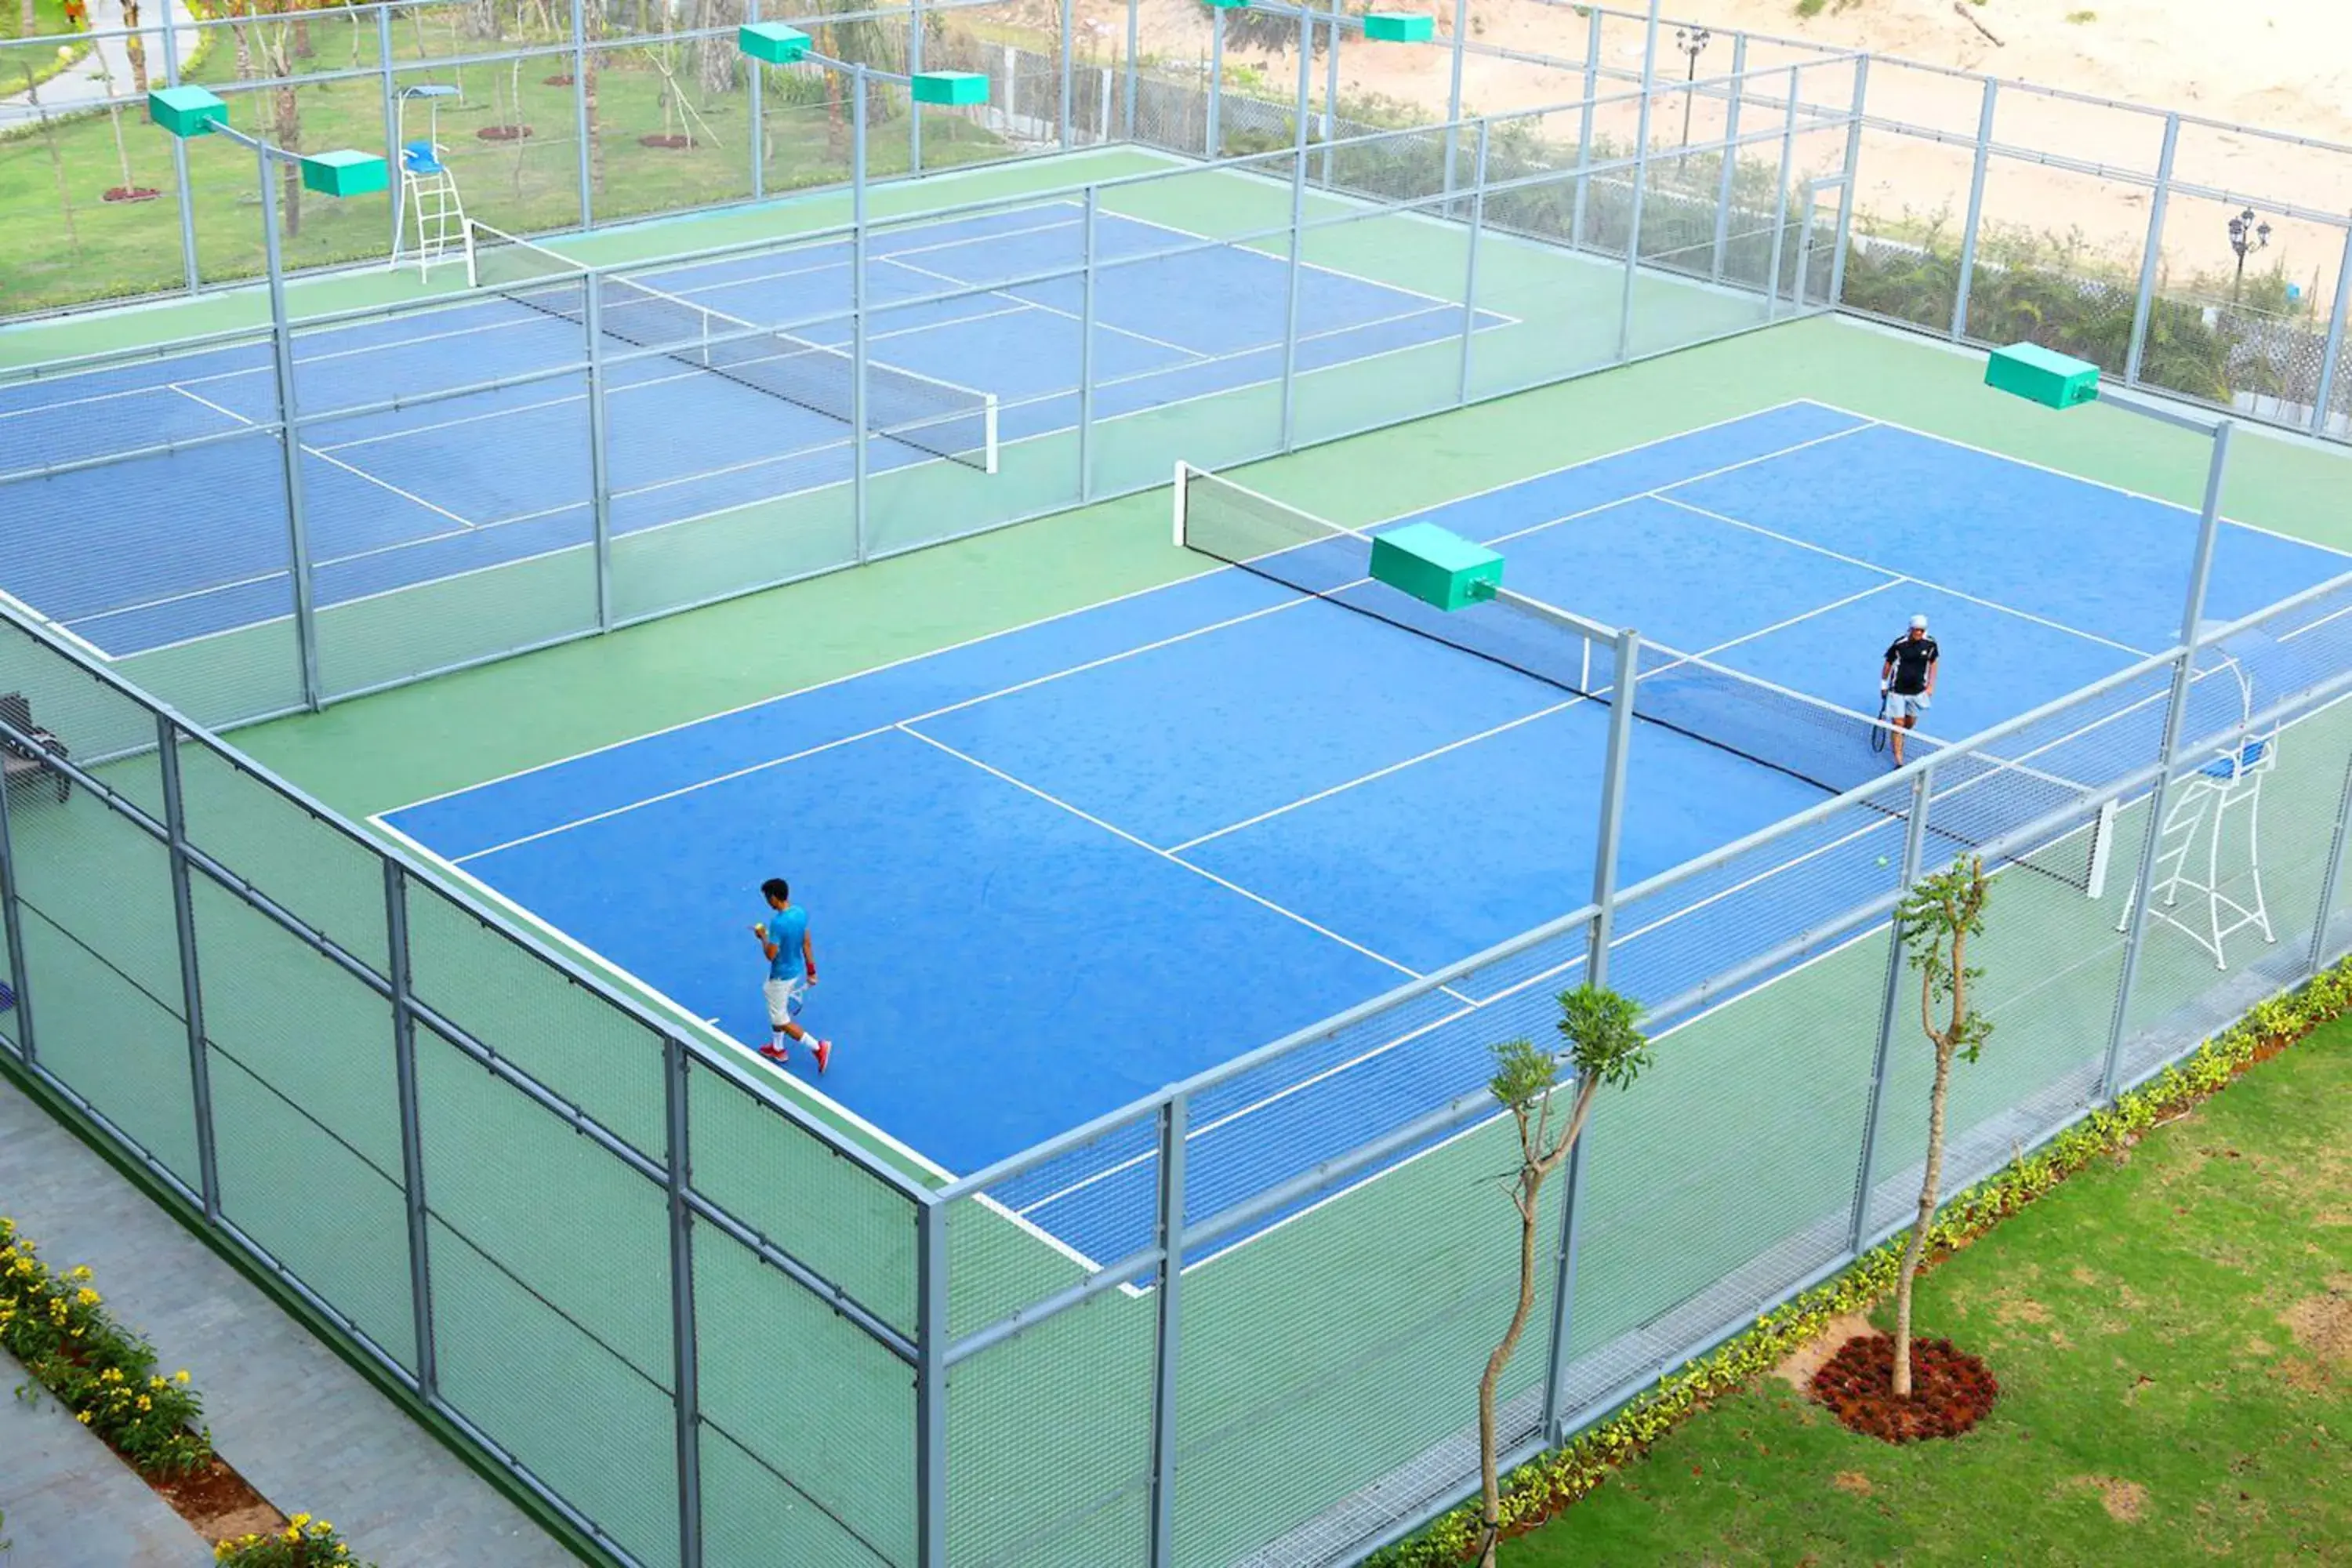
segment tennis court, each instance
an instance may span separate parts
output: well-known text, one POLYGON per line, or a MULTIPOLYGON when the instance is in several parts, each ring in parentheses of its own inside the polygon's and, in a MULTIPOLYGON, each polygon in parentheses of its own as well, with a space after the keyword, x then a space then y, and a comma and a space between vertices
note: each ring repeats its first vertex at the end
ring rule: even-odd
MULTIPOLYGON (((598 329, 611 340, 601 440, 581 364, 588 308, 576 263, 487 230, 478 258, 483 290, 394 319, 313 326, 295 335, 295 394, 309 419, 301 456, 319 608, 583 547, 591 533, 591 449, 601 445, 613 535, 632 535, 775 499, 845 486, 852 479, 851 244, 844 239, 600 280, 598 329)), ((1087 228, 1077 202, 1050 201, 894 229, 874 242, 866 265, 869 472, 954 461, 985 483, 1001 447, 1064 432, 1079 424, 1081 347, 1092 356, 1091 418, 1101 421, 1281 380, 1289 304, 1286 258, 1108 212, 1094 222, 1094 332, 1083 346, 1082 280, 1045 275, 1081 266, 1087 228)), ((296 606, 281 491, 283 460, 276 440, 233 438, 275 417, 278 393, 269 345, 253 341, 17 384, 0 393, 0 446, 63 472, 8 487, 0 529, 14 595, 110 658, 287 618, 296 606), (84 547, 62 552, 40 543, 69 530, 84 547), (131 451, 145 454, 102 467, 69 467, 131 451)), ((1512 319, 1337 268, 1308 265, 1298 278, 1299 371, 1336 368, 1508 323, 1512 319)))
MULTIPOLYGON (((823 976, 803 1021, 840 1045, 819 1092, 935 1169, 962 1173, 1531 929, 1588 897, 1609 702, 1593 647, 1562 629, 1497 623, 1498 605, 1438 618, 1355 578, 1345 535, 1206 476, 1187 486, 1186 541, 1202 555, 1246 563, 389 812, 383 823, 741 1041, 764 1039, 751 921, 761 878, 784 874, 811 912, 823 976)), ((1456 500, 1417 515, 1501 551, 1509 588, 1644 636, 1622 862, 1624 883, 1675 867, 1862 783, 1888 764, 1867 743, 1879 656, 1912 613, 1927 613, 1946 660, 1928 735, 1955 741, 2068 694, 2172 644, 2196 529, 2193 512, 1813 402, 1797 402, 1456 500), (2070 570, 2049 571, 2052 520, 2063 519, 2070 570)), ((1812 850, 1802 878, 1737 862, 1689 882, 1621 953, 1612 984, 1654 1000, 1697 983, 1811 918, 1839 915, 1902 842, 1893 816, 1812 850)), ((1359 1121, 1393 1125, 1454 1091, 1466 1074, 1406 1038, 1344 1061, 1301 1057, 1320 1111, 1278 1085, 1195 1129, 1256 1152, 1194 1166, 1201 1209, 1351 1148, 1359 1121)), ((2152 754, 2160 712, 2128 690, 2079 730, 1947 786, 1931 854, 1993 837, 2152 754)), ((1117 1164, 997 1193, 1035 1227, 1088 1258, 1117 1257, 1150 1205, 1148 1173, 1117 1164)), ((2218 546, 2208 610, 2217 621, 2245 616, 2342 571, 2338 553, 2233 524, 2218 546)), ((2308 685, 2290 634, 2240 649, 2232 680, 2197 685, 2221 728, 2250 681, 2264 695, 2308 685)), ((2028 864, 2079 887, 2088 847, 2069 842, 2028 864)))

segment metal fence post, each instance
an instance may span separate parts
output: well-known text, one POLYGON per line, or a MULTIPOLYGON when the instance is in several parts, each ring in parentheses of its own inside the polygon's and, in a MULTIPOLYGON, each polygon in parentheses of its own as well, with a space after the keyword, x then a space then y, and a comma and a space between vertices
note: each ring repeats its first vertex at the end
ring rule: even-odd
POLYGON ((2152 311, 2153 292, 2158 271, 2166 216, 2180 122, 2178 112, 2167 113, 2152 197, 2147 237, 2137 290, 2131 335, 2127 347, 2124 378, 2126 385, 2137 385, 2140 380, 2144 347, 2152 311))
POLYGON ((158 714, 155 721, 159 747, 158 760, 179 960, 202 1208, 208 1221, 220 1218, 220 1194, 200 969, 193 902, 177 727, 168 717, 158 714))
MULTIPOLYGON (((761 61, 746 56, 742 62, 748 72, 746 138, 749 145, 751 196, 754 202, 765 198, 764 69, 761 61)), ((909 73, 921 70, 919 53, 920 19, 919 0, 912 0, 913 28, 909 42, 909 73)), ((910 170, 919 170, 919 106, 910 105, 910 133, 915 139, 915 153, 910 161, 910 170)), ((745 23, 753 25, 761 21, 760 0, 746 0, 745 23)))
POLYGON ((1790 83, 1772 201, 1776 220, 1773 229, 1766 293, 1766 321, 1777 318, 1784 257, 1787 249, 1789 181, 1797 119, 1801 68, 1793 66, 1789 68, 1790 83))
MULTIPOLYGON (((1459 125, 1463 120, 1463 84, 1468 22, 1468 0, 1455 0, 1453 26, 1443 191, 1449 195, 1455 190, 1459 125)), ((1483 143, 1484 128, 1482 121, 1481 135, 1483 143)))
POLYGON ((1656 90, 1654 68, 1659 22, 1655 5, 1650 13, 1643 88, 1637 115, 1637 137, 1626 237, 1625 268, 1622 288, 1617 357, 1621 362, 1630 357, 1643 208, 1646 195, 1651 121, 1656 90))
POLYGON ((1851 226, 1855 208, 1854 192, 1865 116, 1869 56, 1856 58, 1852 111, 1843 170, 1843 177, 1829 287, 1824 303, 1832 309, 1842 306, 1846 258, 1851 242, 1851 226))
POLYGON ((611 542, 611 494, 608 458, 606 380, 603 340, 601 273, 590 271, 582 279, 587 369, 589 468, 592 488, 591 512, 596 624, 600 631, 610 630, 613 622, 611 542))
POLYGON ((587 100, 588 41, 584 0, 571 0, 573 65, 572 92, 577 147, 576 173, 581 227, 593 227, 593 153, 587 100))
POLYGON ((278 203, 270 153, 265 146, 256 152, 261 190, 267 279, 272 325, 272 344, 280 416, 284 486, 288 508, 289 556, 296 637, 305 706, 316 711, 322 704, 311 561, 309 545, 293 348, 284 289, 283 261, 278 233, 278 203))
MULTIPOLYGON (((184 279, 185 290, 194 295, 202 286, 195 243, 193 196, 185 140, 175 136, 170 138, 184 266, 184 279)), ((161 28, 166 86, 175 88, 181 85, 179 50, 173 5, 167 2, 163 6, 161 28)))
POLYGON ((1482 118, 1477 123, 1474 156, 1474 180, 1466 248, 1465 292, 1465 316, 1457 402, 1465 405, 1470 401, 1473 378, 1473 350, 1478 318, 1478 270, 1480 234, 1484 220, 1489 146, 1489 121, 1482 118))
POLYGON ((1337 109, 1340 86, 1341 16, 1340 0, 1330 0, 1327 35, 1325 100, 1318 122, 1321 138, 1324 143, 1322 157, 1322 183, 1326 189, 1331 188, 1335 176, 1335 155, 1329 143, 1337 137, 1337 109))
POLYGON ((917 1209, 917 1328, 919 1352, 915 1394, 918 1568, 947 1568, 947 1357, 950 1314, 948 1231, 948 1205, 927 1199, 917 1209))
POLYGON ((1736 197, 1735 178, 1738 163, 1737 143, 1744 92, 1748 35, 1735 32, 1729 97, 1727 107, 1727 121, 1718 176, 1717 206, 1711 249, 1710 281, 1721 283, 1728 241, 1728 229, 1733 202, 1736 197))
MULTIPOLYGON (((383 127, 387 163, 392 174, 389 212, 391 255, 398 257, 403 204, 400 174, 404 163, 399 140, 398 90, 394 70, 393 36, 389 6, 377 6, 377 40, 383 127)), ((173 8, 172 0, 167 0, 163 7, 167 16, 173 8)))
POLYGON ((2308 971, 2315 975, 2325 966, 2328 957, 2326 934, 2343 861, 2347 834, 2352 834, 2352 763, 2347 763, 2345 783, 2342 789, 2321 889, 2307 965, 2308 971))
POLYGON ((695 1312, 689 1131, 688 1057, 685 1043, 675 1037, 664 1037, 667 1129, 666 1194, 667 1199, 680 1568, 699 1568, 703 1560, 699 1457, 698 1347, 695 1312))
POLYGON ((37 1053, 29 993, 31 988, 22 937, 22 919, 16 878, 16 862, 5 784, 0 785, 0 931, 5 931, 6 956, 14 995, 12 1032, 20 1059, 29 1066, 36 1062, 37 1053))
POLYGON ((2346 238, 2315 397, 2315 406, 2311 428, 2314 435, 2324 437, 2328 434, 2330 409, 2337 374, 2342 366, 2347 315, 2352 313, 2352 226, 2347 226, 2346 238))
POLYGON ((852 317, 851 414, 853 455, 853 497, 855 559, 863 565, 869 556, 868 481, 870 458, 866 415, 868 334, 866 308, 866 285, 868 237, 866 229, 867 79, 864 63, 854 65, 853 153, 852 184, 853 210, 851 299, 852 317))
POLYGON ((1307 116, 1310 100, 1310 13, 1299 11, 1298 64, 1295 113, 1294 168, 1292 184, 1279 425, 1280 451, 1295 450, 1297 355, 1303 250, 1304 202, 1307 160, 1307 116))
POLYGON ((1099 188, 1089 184, 1085 189, 1082 220, 1082 258, 1077 439, 1079 495, 1082 501, 1092 500, 1092 457, 1095 364, 1094 351, 1097 312, 1097 258, 1099 188))
POLYGON ((417 1390, 428 1402, 438 1396, 436 1337, 430 1263, 428 1210, 421 1129, 404 870, 388 857, 383 862, 388 963, 386 976, 391 987, 394 1056, 400 1116, 404 1187, 417 1390))
POLYGON ((1579 122, 1578 150, 1570 238, 1571 248, 1581 248, 1584 243, 1589 195, 1589 169, 1591 163, 1599 77, 1599 58, 1601 46, 1602 9, 1595 5, 1587 13, 1588 25, 1583 75, 1583 92, 1579 122))
POLYGON ((1212 10, 1212 53, 1206 107, 1205 158, 1213 163, 1222 156, 1221 111, 1225 24, 1224 9, 1220 7, 1212 10))
POLYGON ((1967 313, 1970 293, 1997 109, 1998 82, 1990 77, 1984 82, 1955 294, 1948 339, 1956 342, 1967 336, 1967 313))
POLYGON ((2196 658, 2198 636, 2220 523, 2220 507, 2232 423, 2225 419, 2219 422, 2212 434, 2212 452, 2183 619, 2181 644, 2164 720, 2159 752, 2160 769, 2148 795, 2148 815, 2137 877, 2131 889, 2126 939, 2100 1088, 2100 1100, 2111 1102, 2116 1096, 2134 984, 2146 933, 2147 911, 2171 770, 2174 764, 2196 658))
POLYGON ((1123 139, 1131 142, 1135 139, 1138 93, 1140 0, 1128 0, 1128 26, 1123 70, 1123 139))
MULTIPOLYGON (((1890 918, 1890 945, 1864 1115, 1853 1205, 1850 1219, 1847 1250, 1850 1255, 1859 1255, 1867 1229, 1885 1088, 1895 1027, 1905 962, 1903 924, 1899 913, 1890 918)), ((1914 778, 1897 887, 1907 893, 1921 873, 1932 795, 1932 764, 1914 778)))
POLYGON ((1061 0, 1059 17, 1059 40, 1058 61, 1060 81, 1057 117, 1057 149, 1068 151, 1073 143, 1073 0, 1061 0))
POLYGON ((1186 1184, 1185 1147, 1189 1119, 1188 1097, 1179 1092, 1162 1106, 1160 1119, 1157 1242, 1162 1258, 1158 1277, 1148 1568, 1171 1568, 1175 1562, 1173 1522, 1178 1416, 1177 1365, 1181 1341, 1181 1288, 1186 1184))

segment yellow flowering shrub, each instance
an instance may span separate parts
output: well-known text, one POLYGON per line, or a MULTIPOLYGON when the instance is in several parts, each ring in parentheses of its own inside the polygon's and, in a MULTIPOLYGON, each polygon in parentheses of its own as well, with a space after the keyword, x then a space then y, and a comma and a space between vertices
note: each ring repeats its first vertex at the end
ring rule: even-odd
POLYGON ((219 1542, 215 1548, 215 1562, 228 1568, 371 1568, 352 1555, 349 1546, 339 1539, 331 1523, 299 1512, 292 1516, 285 1529, 272 1533, 252 1533, 219 1542))

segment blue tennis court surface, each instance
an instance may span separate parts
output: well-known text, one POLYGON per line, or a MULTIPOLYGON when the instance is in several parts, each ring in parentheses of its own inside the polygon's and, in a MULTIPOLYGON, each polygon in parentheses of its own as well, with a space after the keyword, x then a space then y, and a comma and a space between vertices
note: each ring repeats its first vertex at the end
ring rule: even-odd
MULTIPOLYGON (((1231 568, 395 811, 386 824, 744 1042, 766 1038, 753 921, 762 878, 783 874, 811 914, 822 975, 803 1021, 839 1044, 821 1092, 943 1169, 962 1173, 1576 909, 1588 897, 1607 706, 1335 604, 1231 568)), ((1946 658, 1930 731, 1955 740, 2062 696, 2173 643, 2194 536, 2192 513, 1815 404, 1798 403, 1458 500, 1420 515, 1502 551, 1512 586, 1844 708, 1870 710, 1881 653, 1913 613, 1927 613, 1946 658)), ((1817 804, 1825 791, 1667 726, 1635 724, 1622 868, 1628 885, 1817 804)), ((1409 1037, 1358 1061, 1318 1063, 1319 1114, 1277 1090, 1195 1126, 1286 1163, 1281 1171, 1193 1166, 1257 1186, 1354 1145, 1362 1117, 1332 1126, 1333 1092, 1397 1122, 1465 1082, 1464 1063, 1431 1060, 1409 1037)), ((2341 571, 2336 553, 2233 525, 2220 544, 2210 600, 2216 619, 2245 616, 2341 571)), ((1738 944, 1714 884, 1695 884, 1626 965, 1653 999, 1719 971, 1738 944)), ((1111 1257, 1141 1197, 1108 1179, 1019 1198, 1029 1220, 1084 1253, 1111 1257)), ((1899 855, 1900 823, 1824 853, 1899 855)), ((1817 876, 1790 900, 1837 893, 1817 876)))
MULTIPOLYGON (((504 297, 476 295, 393 321, 297 331, 295 386, 305 423, 301 465, 320 607, 586 544, 591 537, 590 426, 585 375, 543 379, 339 419, 332 413, 545 372, 584 359, 583 329, 504 297)), ((281 454, 266 434, 0 489, 0 546, 16 595, 110 655, 128 655, 292 614, 281 454)), ((1014 211, 896 228, 873 239, 866 277, 873 363, 994 395, 1006 446, 1076 426, 1083 302, 1076 279, 1024 279, 1081 264, 1085 225, 1077 204, 1047 202, 1014 211)), ((1097 219, 1093 416, 1098 421, 1278 380, 1288 295, 1286 258, 1106 212, 1097 219)), ((610 372, 605 447, 612 532, 623 536, 848 481, 853 461, 847 421, 622 343, 610 372)), ((242 343, 0 390, 0 471, 14 471, 233 434, 275 417, 277 383, 267 344, 242 343)), ((852 258, 845 240, 633 274, 663 291, 747 322, 782 325, 815 348, 799 374, 835 378, 845 414, 852 258)), ((1461 305, 1312 265, 1301 273, 1299 370, 1320 370, 1461 335, 1461 305)), ((869 445, 874 472, 940 458, 880 437, 869 445)))

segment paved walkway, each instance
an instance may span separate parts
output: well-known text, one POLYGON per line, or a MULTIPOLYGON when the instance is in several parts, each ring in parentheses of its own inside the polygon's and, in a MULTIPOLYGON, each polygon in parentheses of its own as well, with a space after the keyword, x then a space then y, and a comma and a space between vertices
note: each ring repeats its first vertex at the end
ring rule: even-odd
MULTIPOLYGON (((100 39, 80 60, 38 85, 29 95, 21 89, 0 98, 0 132, 38 119, 102 106, 110 97, 130 99, 136 90, 125 36, 100 39)), ((177 47, 184 64, 195 48, 196 34, 181 29, 194 26, 195 20, 185 0, 142 0, 141 37, 152 86, 164 85, 165 59, 161 14, 165 4, 171 5, 177 47)), ((89 0, 90 31, 106 32, 125 27, 121 0, 89 0)))
MULTIPOLYGON (((73 1135, 7 1082, 0 1080, 0 1207, 57 1267, 88 1264, 118 1319, 152 1340, 165 1366, 191 1369, 219 1452, 282 1511, 306 1511, 332 1521, 359 1555, 390 1568, 567 1568, 577 1561, 519 1509, 73 1135)), ((47 1469, 37 1458, 19 1461, 18 1444, 37 1444, 41 1432, 13 1407, 0 1410, 0 1533, 16 1541, 0 1568, 171 1568, 184 1559, 69 1542, 127 1540, 142 1528, 142 1498, 176 1526, 178 1518, 100 1447, 96 1456, 116 1468, 110 1479, 62 1454, 47 1469), (51 1540, 68 1542, 58 1552, 34 1547, 51 1540), (30 1490, 20 1485, 20 1468, 37 1479, 30 1490), (69 1523, 79 1535, 51 1535, 69 1523)), ((68 1416, 66 1434, 86 1436, 68 1416)), ((211 1560, 200 1542, 194 1563, 211 1560)))
POLYGON ((20 1363, 0 1352, 0 1568, 209 1568, 213 1553, 194 1530, 101 1442, 47 1395, 29 1400, 15 1394, 30 1378, 20 1363))

